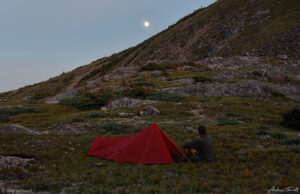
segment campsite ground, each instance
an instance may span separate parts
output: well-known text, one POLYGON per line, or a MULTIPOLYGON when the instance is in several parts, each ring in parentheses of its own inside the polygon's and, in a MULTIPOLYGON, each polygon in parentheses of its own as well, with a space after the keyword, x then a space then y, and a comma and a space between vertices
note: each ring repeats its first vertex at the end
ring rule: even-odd
POLYGON ((105 111, 97 110, 79 110, 72 107, 60 105, 50 105, 38 103, 1 103, 0 106, 12 106, 19 105, 36 108, 40 111, 36 113, 26 113, 10 117, 10 122, 0 124, 16 123, 29 128, 33 128, 43 131, 47 127, 57 123, 88 122, 92 124, 94 129, 91 133, 78 135, 32 135, 0 133, 0 154, 34 159, 31 167, 24 169, 2 170, 0 174, 0 180, 4 180, 10 187, 43 191, 57 192, 64 191, 72 193, 170 193, 187 193, 204 192, 223 193, 227 192, 238 193, 265 193, 273 186, 281 188, 299 186, 300 175, 299 132, 288 129, 281 126, 281 113, 286 112, 297 103, 284 97, 275 97, 268 99, 249 97, 215 97, 211 98, 185 98, 180 102, 160 102, 154 105, 162 113, 157 116, 120 118, 117 113, 121 112, 136 113, 145 106, 123 108, 105 111), (132 134, 144 128, 153 122, 157 122, 166 133, 180 146, 185 142, 197 138, 197 134, 185 129, 189 127, 195 127, 200 123, 207 125, 209 132, 213 138, 215 153, 215 161, 210 163, 182 163, 151 165, 136 165, 107 161, 85 155, 92 144, 95 137, 100 136, 114 136, 132 134), (103 130, 103 122, 112 129, 103 130), (102 163, 102 167, 97 167, 97 163, 102 163))

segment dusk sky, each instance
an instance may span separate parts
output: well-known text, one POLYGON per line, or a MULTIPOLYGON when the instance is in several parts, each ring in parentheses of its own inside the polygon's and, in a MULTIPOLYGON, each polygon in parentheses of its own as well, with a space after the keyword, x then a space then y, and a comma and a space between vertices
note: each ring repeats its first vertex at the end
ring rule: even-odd
POLYGON ((198 9, 207 6, 215 1, 215 0, 132 0, 0 0, 0 92, 14 89, 42 81, 52 77, 71 70, 79 66, 87 64, 102 57, 110 55, 137 44, 172 25, 180 19, 198 9))

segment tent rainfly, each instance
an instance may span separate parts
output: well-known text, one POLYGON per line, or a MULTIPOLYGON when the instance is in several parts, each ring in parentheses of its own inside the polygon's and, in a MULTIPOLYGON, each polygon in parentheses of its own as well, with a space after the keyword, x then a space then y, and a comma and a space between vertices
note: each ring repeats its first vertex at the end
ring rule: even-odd
POLYGON ((169 163, 173 163, 173 160, 171 156, 171 153, 178 156, 184 156, 180 148, 164 133, 156 123, 154 123, 149 126, 140 132, 136 134, 127 136, 107 138, 108 137, 97 137, 94 142, 91 148, 88 152, 88 155, 104 159, 112 160, 116 162, 124 162, 136 164, 148 164, 169 163))

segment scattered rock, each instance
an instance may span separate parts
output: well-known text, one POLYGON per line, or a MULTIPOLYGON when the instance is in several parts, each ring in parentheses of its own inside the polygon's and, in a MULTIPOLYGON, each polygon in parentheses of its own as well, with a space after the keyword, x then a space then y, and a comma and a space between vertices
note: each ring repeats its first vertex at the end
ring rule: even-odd
POLYGON ((2 156, 0 154, 0 170, 5 169, 20 168, 24 168, 31 165, 30 162, 34 160, 35 159, 23 159, 23 158, 7 156, 8 157, 2 156))
POLYGON ((53 130, 50 131, 53 132, 59 135, 65 135, 78 134, 82 134, 87 133, 92 130, 90 129, 92 128, 90 124, 88 123, 74 123, 70 124, 57 124, 49 128, 53 130))
POLYGON ((183 130, 190 132, 194 132, 197 133, 197 130, 192 127, 186 126, 187 127, 183 127, 183 130))
POLYGON ((158 70, 154 70, 150 71, 144 71, 139 74, 140 75, 150 74, 153 75, 158 75, 162 73, 162 71, 158 70))
POLYGON ((277 59, 286 60, 288 59, 288 56, 286 55, 277 55, 276 57, 277 59))
POLYGON ((299 101, 300 99, 300 85, 286 85, 274 84, 276 85, 272 85, 271 87, 273 90, 274 91, 278 92, 292 99, 297 100, 299 101))
POLYGON ((213 124, 217 124, 217 120, 216 119, 207 117, 205 114, 201 114, 203 115, 199 115, 198 118, 200 122, 213 124))
POLYGON ((218 81, 222 81, 228 79, 246 79, 247 77, 247 75, 243 75, 239 72, 225 71, 226 72, 222 72, 218 73, 218 75, 214 77, 214 80, 218 81))
POLYGON ((36 134, 36 131, 32 130, 17 124, 9 124, 11 125, 7 125, 0 127, 0 132, 7 133, 13 133, 28 134, 36 134))
POLYGON ((110 105, 104 106, 106 107, 102 109, 114 109, 124 107, 138 106, 151 104, 156 103, 156 101, 150 100, 135 99, 127 98, 123 98, 125 99, 121 99, 113 101, 112 101, 110 105))
POLYGON ((256 148, 262 150, 266 149, 261 145, 257 145, 256 148))
POLYGON ((123 117, 130 117, 135 115, 133 113, 129 113, 121 112, 122 113, 118 113, 118 116, 123 117))
POLYGON ((183 87, 177 87, 165 88, 161 90, 166 91, 173 93, 174 93, 185 96, 192 96, 201 97, 205 96, 209 97, 218 96, 244 96, 248 95, 264 97, 269 97, 271 96, 271 92, 270 88, 263 84, 257 81, 251 80, 247 81, 245 81, 233 83, 213 83, 209 84, 197 83, 189 86, 183 87))
POLYGON ((142 117, 155 115, 160 114, 160 111, 154 107, 152 106, 147 106, 147 107, 140 111, 140 114, 142 117))
POLYGON ((180 66, 182 67, 178 67, 177 70, 188 71, 199 72, 200 70, 198 68, 190 66, 180 66))
POLYGON ((5 106, 0 106, 0 109, 4 109, 11 108, 11 106, 9 105, 5 106))
POLYGON ((0 132, 7 133, 16 133, 30 135, 47 135, 52 132, 48 131, 41 131, 43 132, 38 131, 35 129, 29 129, 20 125, 16 124, 9 124, 11 125, 7 125, 0 127, 0 132))
POLYGON ((244 56, 237 56, 233 57, 229 57, 227 58, 217 57, 207 58, 196 62, 194 63, 201 65, 207 65, 210 70, 236 70, 243 69, 248 66, 252 66, 258 63, 258 58, 254 57, 244 56))
POLYGON ((263 135, 265 136, 261 136, 258 138, 264 141, 271 139, 270 138, 270 136, 268 135, 263 135))
POLYGON ((106 81, 114 81, 124 79, 132 78, 136 76, 138 72, 138 67, 134 66, 129 66, 125 67, 119 67, 115 69, 110 73, 105 75, 103 79, 106 81))

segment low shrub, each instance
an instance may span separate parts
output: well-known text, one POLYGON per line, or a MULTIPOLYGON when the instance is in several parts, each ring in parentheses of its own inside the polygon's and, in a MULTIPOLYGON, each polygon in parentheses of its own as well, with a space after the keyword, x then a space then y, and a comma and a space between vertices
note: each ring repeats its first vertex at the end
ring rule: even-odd
POLYGON ((111 100, 112 97, 109 95, 98 96, 91 94, 86 94, 72 97, 68 97, 61 100, 60 100, 59 104, 62 105, 66 105, 75 107, 82 110, 93 109, 99 108, 107 104, 108 101, 111 100))
POLYGON ((287 127, 298 130, 300 130, 300 107, 295 107, 293 108, 289 111, 286 113, 282 114, 283 119, 283 123, 282 124, 287 127))
POLYGON ((70 123, 83 122, 84 120, 84 118, 79 116, 79 117, 72 118, 69 122, 70 123))
POLYGON ((300 138, 296 139, 297 138, 288 138, 290 139, 283 140, 281 143, 281 144, 286 145, 300 145, 300 138))
POLYGON ((154 92, 153 88, 149 87, 134 87, 131 89, 129 89, 123 92, 123 95, 128 97, 139 98, 145 98, 152 95, 154 92))
POLYGON ((198 75, 193 77, 194 82, 209 82, 213 80, 209 77, 201 75, 198 75))
POLYGON ((231 119, 225 118, 218 118, 217 122, 218 120, 218 125, 236 125, 239 123, 236 121, 231 119))
POLYGON ((55 193, 59 193, 64 186, 66 186, 67 185, 62 185, 61 183, 54 181, 46 179, 42 180, 38 179, 36 180, 32 180, 24 183, 23 188, 23 189, 30 190, 35 191, 33 192, 45 191, 49 191, 55 193))
POLYGON ((268 131, 264 129, 261 129, 255 134, 260 135, 268 135, 271 133, 269 132, 268 131))
POLYGON ((105 114, 101 112, 102 113, 91 113, 86 116, 88 118, 98 118, 105 117, 105 114))
POLYGON ((248 116, 243 114, 232 112, 230 113, 226 113, 226 117, 227 116, 238 118, 238 120, 245 121, 243 122, 248 122, 252 120, 253 119, 248 116))
POLYGON ((163 91, 156 91, 151 87, 134 87, 134 88, 123 91, 119 96, 135 98, 152 100, 165 101, 169 101, 174 102, 183 101, 184 98, 176 94, 163 91))
POLYGON ((0 122, 9 122, 11 116, 17 115, 25 113, 33 113, 40 112, 40 111, 34 108, 30 107, 27 107, 18 106, 14 107, 10 107, 0 108, 0 122))
POLYGON ((287 135, 283 133, 275 132, 273 133, 271 133, 271 137, 278 139, 283 139, 287 138, 287 135))
POLYGON ((272 92, 271 90, 271 94, 275 97, 285 97, 285 95, 277 91, 273 90, 272 92))
POLYGON ((139 130, 137 127, 126 124, 122 124, 114 122, 105 122, 103 123, 102 123, 96 127, 98 133, 99 132, 109 132, 113 134, 118 134, 122 133, 135 132, 139 130))

